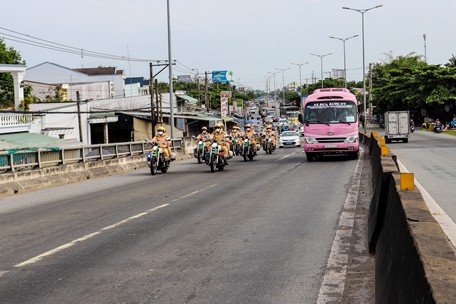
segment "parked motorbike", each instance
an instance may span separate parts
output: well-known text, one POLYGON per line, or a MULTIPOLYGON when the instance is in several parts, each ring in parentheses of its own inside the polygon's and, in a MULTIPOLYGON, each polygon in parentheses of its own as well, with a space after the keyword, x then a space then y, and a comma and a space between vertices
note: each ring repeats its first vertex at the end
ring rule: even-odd
POLYGON ((251 143, 250 139, 246 137, 244 137, 243 141, 242 152, 243 150, 242 155, 244 159, 244 161, 250 160, 254 160, 253 159, 255 155, 254 148, 251 143))
POLYGON ((168 161, 163 153, 163 150, 160 144, 153 142, 155 143, 150 143, 152 151, 146 155, 148 164, 152 175, 156 175, 159 169, 162 173, 166 173, 169 167, 169 161, 168 161))
POLYGON ((210 166, 210 168, 211 172, 215 172, 216 169, 220 170, 218 171, 223 171, 226 164, 225 161, 225 156, 220 144, 219 143, 215 141, 211 143, 209 151, 206 154, 205 161, 206 159, 206 164, 210 166))
POLYGON ((263 141, 262 143, 263 149, 266 153, 267 154, 272 154, 272 153, 275 149, 276 148, 272 141, 271 135, 267 134, 263 137, 263 141))
POLYGON ((198 140, 197 146, 194 150, 194 157, 197 158, 198 163, 201 164, 204 158, 205 149, 205 145, 204 141, 200 139, 201 140, 198 140))

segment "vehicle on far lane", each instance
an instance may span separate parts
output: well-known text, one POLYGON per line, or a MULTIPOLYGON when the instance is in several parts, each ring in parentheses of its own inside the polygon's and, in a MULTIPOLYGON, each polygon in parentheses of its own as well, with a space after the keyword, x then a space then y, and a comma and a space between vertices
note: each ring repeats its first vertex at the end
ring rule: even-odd
POLYGON ((300 137, 298 133, 295 131, 284 131, 280 134, 278 144, 279 148, 284 148, 282 147, 288 146, 301 147, 300 137))

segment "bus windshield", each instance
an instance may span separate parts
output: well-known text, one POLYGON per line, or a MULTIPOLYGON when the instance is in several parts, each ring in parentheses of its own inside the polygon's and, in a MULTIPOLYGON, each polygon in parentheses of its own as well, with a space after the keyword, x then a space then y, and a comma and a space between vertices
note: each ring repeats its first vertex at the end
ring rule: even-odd
POLYGON ((305 115, 304 119, 306 124, 349 124, 357 122, 356 107, 355 102, 349 101, 319 101, 317 102, 310 102, 305 105, 305 115))

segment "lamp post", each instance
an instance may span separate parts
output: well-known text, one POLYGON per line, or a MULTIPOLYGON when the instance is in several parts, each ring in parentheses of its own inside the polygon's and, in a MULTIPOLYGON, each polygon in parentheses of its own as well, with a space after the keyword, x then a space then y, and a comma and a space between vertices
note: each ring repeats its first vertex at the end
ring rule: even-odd
POLYGON ((323 58, 327 56, 332 55, 332 53, 330 53, 322 55, 315 54, 311 53, 311 55, 319 57, 321 61, 321 75, 322 89, 323 87, 323 58))
POLYGON ((377 6, 366 9, 357 9, 346 7, 342 7, 342 9, 351 10, 361 13, 362 17, 362 43, 363 63, 363 97, 364 117, 364 133, 366 133, 366 104, 366 90, 365 63, 365 53, 364 32, 364 13, 365 13, 370 10, 382 7, 384 5, 377 5, 377 6))
POLYGON ((347 72, 346 67, 346 53, 345 42, 348 40, 359 36, 360 35, 356 35, 346 38, 340 38, 332 36, 329 36, 329 38, 340 40, 343 42, 343 48, 344 66, 344 85, 345 89, 347 87, 346 72, 347 72))
POLYGON ((279 72, 269 72, 267 73, 273 75, 273 85, 274 99, 276 98, 276 88, 275 75, 279 73, 279 72))
POLYGON ((282 91, 283 99, 283 105, 285 105, 285 92, 284 77, 284 71, 288 70, 289 69, 291 68, 282 69, 276 68, 276 70, 278 70, 282 72, 282 89, 283 93, 282 91))
POLYGON ((170 13, 170 2, 171 1, 167 0, 167 14, 168 36, 168 52, 169 74, 169 91, 170 113, 170 126, 171 130, 170 135, 171 139, 174 139, 174 124, 173 93, 172 68, 172 63, 171 38, 171 34, 170 13))
POLYGON ((269 94, 271 90, 270 86, 270 82, 271 76, 267 75, 263 76, 265 77, 266 83, 266 92, 269 94))
POLYGON ((302 65, 307 64, 310 62, 307 62, 303 63, 299 63, 301 64, 294 63, 290 63, 299 67, 299 73, 300 89, 300 100, 301 98, 300 102, 302 103, 302 84, 301 69, 302 65))

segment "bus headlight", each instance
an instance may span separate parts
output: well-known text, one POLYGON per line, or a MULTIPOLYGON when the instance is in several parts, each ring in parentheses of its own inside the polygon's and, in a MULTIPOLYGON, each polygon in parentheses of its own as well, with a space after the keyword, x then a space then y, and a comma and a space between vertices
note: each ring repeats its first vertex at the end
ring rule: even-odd
POLYGON ((309 137, 305 137, 305 140, 307 144, 317 144, 318 142, 315 138, 309 137))
POLYGON ((351 137, 347 137, 345 140, 346 143, 354 143, 358 140, 358 136, 349 136, 351 137))

